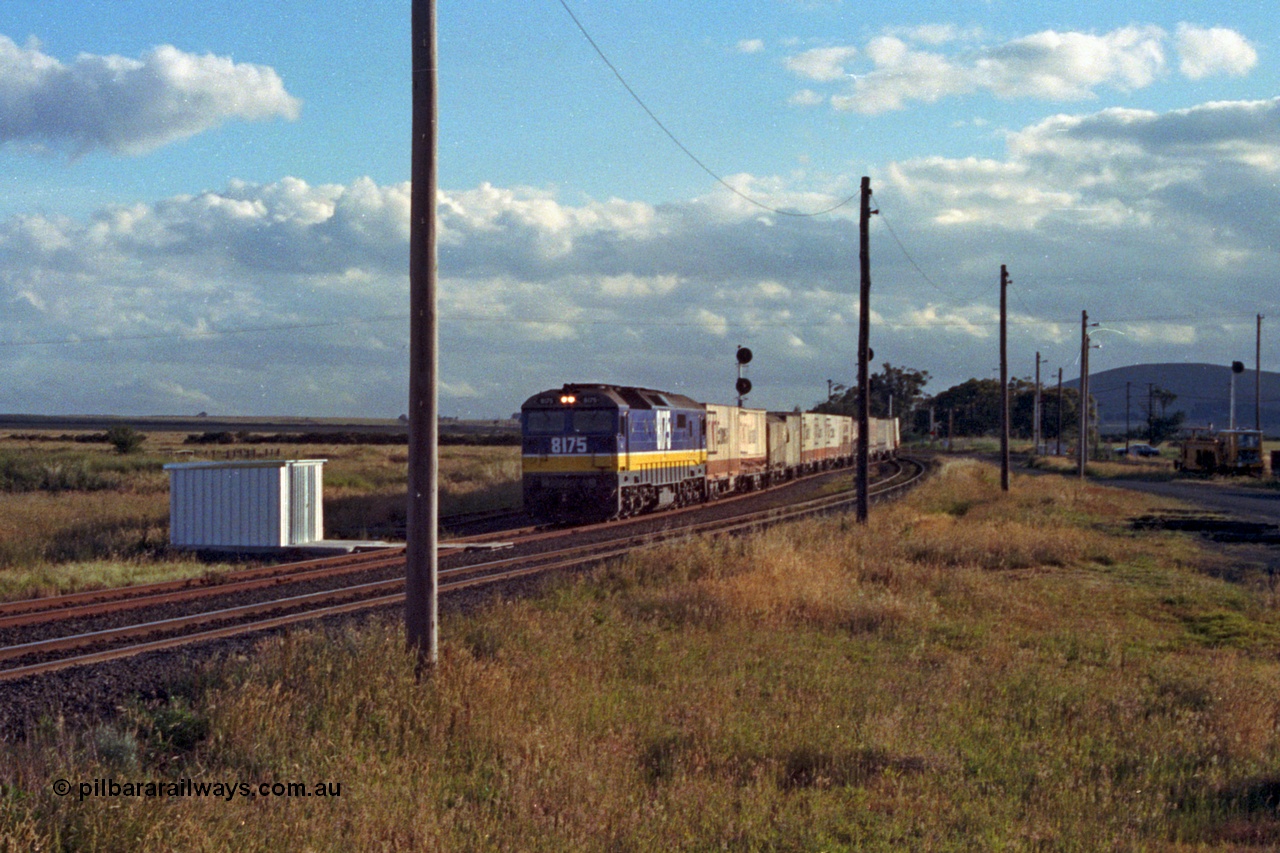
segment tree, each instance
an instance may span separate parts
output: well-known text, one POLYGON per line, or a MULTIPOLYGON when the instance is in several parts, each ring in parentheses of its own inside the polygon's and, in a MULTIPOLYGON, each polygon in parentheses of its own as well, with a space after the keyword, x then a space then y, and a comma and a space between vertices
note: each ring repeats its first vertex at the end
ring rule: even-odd
POLYGON ((1152 386, 1147 407, 1147 441, 1154 446, 1176 435, 1181 428, 1186 416, 1185 412, 1177 411, 1172 415, 1167 415, 1167 407, 1177 399, 1177 394, 1157 386, 1152 386), (1152 402, 1159 404, 1160 414, 1156 416, 1152 402))
MULTIPOLYGON (((947 424, 949 413, 954 413, 955 435, 975 436, 990 434, 999 430, 1001 398, 999 379, 970 379, 923 402, 916 416, 916 431, 927 432, 929 407, 936 409, 938 424, 947 424)), ((1015 379, 1010 381, 1010 434, 1018 438, 1031 438, 1033 434, 1035 384, 1031 380, 1015 379)), ((1046 440, 1056 440, 1059 404, 1055 389, 1041 389, 1042 436, 1046 440)), ((1079 394, 1075 389, 1064 388, 1061 404, 1064 435, 1071 434, 1078 421, 1079 394)))
POLYGON ((121 454, 129 454, 138 451, 146 439, 146 435, 126 425, 112 426, 106 433, 107 441, 114 446, 115 450, 121 454))
MULTIPOLYGON (((913 423, 916 410, 924 398, 923 389, 929 379, 929 372, 902 367, 895 367, 886 361, 882 371, 869 376, 870 416, 880 418, 888 417, 892 398, 892 413, 904 424, 909 426, 913 423)), ((859 396, 857 387, 834 384, 829 400, 814 406, 814 411, 828 413, 856 416, 858 412, 859 396)))

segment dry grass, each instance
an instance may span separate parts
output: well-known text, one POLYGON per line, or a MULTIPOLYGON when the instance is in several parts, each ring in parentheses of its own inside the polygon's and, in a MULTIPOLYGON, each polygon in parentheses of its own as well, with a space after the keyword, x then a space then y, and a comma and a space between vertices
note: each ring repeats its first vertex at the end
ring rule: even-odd
POLYGON ((1199 546, 1182 535, 1128 531, 1123 519, 1153 508, 1148 498, 1052 477, 1015 478, 1013 493, 1002 496, 989 467, 956 462, 903 504, 875 511, 867 528, 837 518, 789 526, 749 539, 698 542, 646 551, 530 600, 502 601, 445 625, 443 661, 429 680, 417 681, 397 623, 336 631, 302 631, 266 642, 253 660, 230 663, 192 700, 131 709, 108 727, 81 734, 51 725, 29 744, 6 747, 7 793, 0 801, 0 832, 22 845, 77 849, 546 850, 772 849, 781 850, 1188 850, 1269 849, 1280 839, 1274 796, 1280 788, 1280 670, 1276 615, 1254 592, 1198 574, 1199 546), (338 800, 56 798, 50 782, 110 776, 343 783, 338 800))
MULTIPOLYGON (((25 598, 78 590, 195 576, 227 569, 226 563, 212 564, 168 548, 168 479, 162 465, 185 457, 181 434, 156 433, 149 436, 142 453, 122 457, 106 446, 59 442, 0 441, 0 599, 25 598)), ((325 458, 325 528, 329 538, 394 538, 404 527, 407 481, 407 455, 404 446, 330 445, 278 446, 280 458, 325 458)), ((520 460, 518 448, 449 446, 440 449, 442 515, 520 505, 520 460)))

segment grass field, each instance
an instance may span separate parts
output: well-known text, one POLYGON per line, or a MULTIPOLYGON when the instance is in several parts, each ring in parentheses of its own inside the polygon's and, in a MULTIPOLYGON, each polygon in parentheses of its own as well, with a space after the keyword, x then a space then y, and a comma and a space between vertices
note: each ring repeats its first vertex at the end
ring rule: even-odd
MULTIPOLYGON (((168 476, 163 469, 164 463, 191 460, 192 446, 182 444, 182 433, 153 433, 137 454, 120 455, 105 444, 0 439, 0 599, 16 599, 76 590, 194 576, 228 570, 230 563, 207 562, 168 547, 168 476)), ((327 538, 393 538, 404 526, 408 457, 404 445, 284 445, 268 447, 282 458, 325 458, 325 529, 327 538)), ((441 515, 520 505, 520 461, 517 447, 444 446, 440 451, 441 515)), ((225 452, 225 448, 196 446, 194 458, 225 452)))
POLYGON ((789 525, 754 537, 656 547, 525 600, 501 600, 443 624, 443 659, 431 678, 418 681, 397 623, 327 631, 305 629, 264 643, 255 657, 224 663, 203 686, 164 703, 133 705, 114 721, 80 732, 48 720, 26 744, 1 746, 0 832, 12 849, 189 850, 1208 850, 1274 849, 1280 842, 1280 622, 1273 594, 1260 577, 1233 584, 1216 579, 1216 558, 1183 534, 1131 530, 1125 519, 1153 510, 1154 499, 1065 478, 1015 476, 1010 494, 1001 494, 994 468, 957 460, 907 500, 874 510, 866 528, 838 518, 789 525), (57 796, 54 780, 187 780, 203 782, 339 784, 340 796, 306 798, 57 796))

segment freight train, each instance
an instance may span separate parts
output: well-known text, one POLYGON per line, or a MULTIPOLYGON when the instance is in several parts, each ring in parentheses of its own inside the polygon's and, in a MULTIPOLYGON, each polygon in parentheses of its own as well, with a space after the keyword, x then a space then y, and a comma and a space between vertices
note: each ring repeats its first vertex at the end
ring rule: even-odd
MULTIPOLYGON (((800 475, 852 464, 858 439, 856 420, 846 416, 806 412, 776 413, 758 409, 699 402, 684 395, 643 388, 606 384, 570 384, 530 396, 521 409, 523 486, 524 508, 535 518, 555 522, 603 520, 627 517, 659 509, 705 502, 724 495, 764 488, 800 475)), ((898 420, 872 419, 867 454, 875 460, 893 457, 899 445, 898 420)))

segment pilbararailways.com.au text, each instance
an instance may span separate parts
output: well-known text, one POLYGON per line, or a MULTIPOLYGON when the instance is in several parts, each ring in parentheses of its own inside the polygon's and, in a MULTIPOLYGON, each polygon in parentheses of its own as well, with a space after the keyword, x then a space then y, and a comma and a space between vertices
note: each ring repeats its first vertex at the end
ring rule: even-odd
POLYGON ((341 783, 324 781, 314 783, 294 782, 264 782, 257 784, 232 781, 197 781, 192 779, 131 781, 120 782, 112 778, 73 783, 65 779, 58 779, 53 784, 55 795, 65 796, 75 793, 81 801, 91 797, 128 797, 151 798, 209 797, 222 799, 229 802, 236 798, 249 799, 260 797, 341 797, 341 783))

